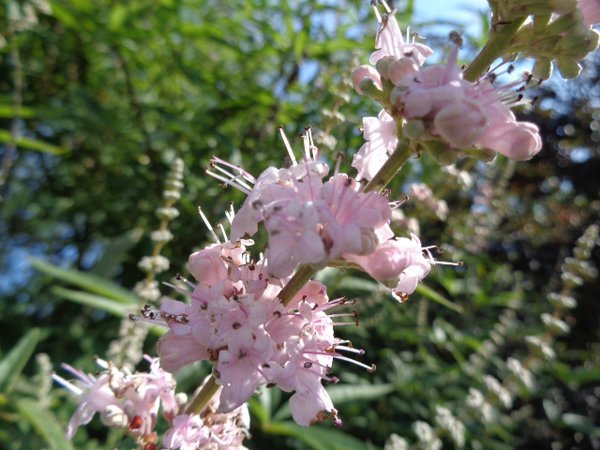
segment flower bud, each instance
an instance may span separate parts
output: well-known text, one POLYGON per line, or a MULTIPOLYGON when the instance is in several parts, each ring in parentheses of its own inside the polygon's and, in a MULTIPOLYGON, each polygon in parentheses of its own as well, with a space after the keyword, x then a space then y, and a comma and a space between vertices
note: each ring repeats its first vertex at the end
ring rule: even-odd
POLYGON ((220 248, 207 248, 190 255, 188 261, 188 269, 197 281, 206 284, 210 286, 215 284, 227 277, 227 266, 221 256, 220 248))
POLYGON ((128 426, 129 420, 127 415, 119 406, 115 405, 108 405, 101 413, 101 420, 103 424, 109 427, 114 428, 124 428, 128 426))
POLYGON ((374 90, 378 91, 382 90, 381 76, 372 66, 362 65, 354 70, 352 73, 352 77, 353 85, 358 94, 365 95, 370 95, 367 93, 374 90))

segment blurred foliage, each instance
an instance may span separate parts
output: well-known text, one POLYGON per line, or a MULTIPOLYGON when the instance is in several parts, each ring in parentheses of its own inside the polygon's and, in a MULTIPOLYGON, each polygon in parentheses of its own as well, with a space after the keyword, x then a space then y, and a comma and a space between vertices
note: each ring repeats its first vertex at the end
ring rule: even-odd
MULTIPOLYGON (((132 296, 127 291, 144 276, 136 264, 153 246, 147 234, 159 223, 153 212, 161 202, 164 179, 175 156, 184 158, 186 169, 179 216, 169 228, 175 237, 162 253, 171 260, 170 274, 184 272, 188 254, 208 238, 196 211, 200 204, 213 222, 220 221, 229 202, 241 203, 241 194, 223 189, 203 171, 212 154, 238 163, 254 174, 285 159, 276 128, 283 123, 292 142, 305 125, 312 124, 324 158, 333 163, 340 153, 345 167, 362 142, 358 129, 362 116, 376 113, 374 106, 350 91, 347 78, 353 66, 366 61, 376 27, 365 2, 159 0, 154 1, 12 0, 0 9, 0 155, 3 161, 0 206, 0 327, 0 447, 15 449, 43 448, 130 448, 132 444, 94 421, 67 444, 59 436, 75 406, 65 391, 50 388, 49 373, 63 361, 91 372, 93 355, 104 355, 132 296), (47 413, 33 412, 33 404, 45 406, 47 413)), ((465 426, 466 448, 600 448, 599 428, 600 332, 597 276, 574 290, 578 306, 564 315, 572 331, 553 342, 556 359, 535 364, 535 387, 516 387, 509 408, 490 397, 496 416, 487 424, 465 406, 471 387, 486 392, 484 377, 491 374, 501 381, 507 379, 506 358, 529 359, 525 335, 544 336, 547 331, 539 315, 553 310, 546 296, 563 288, 561 264, 588 225, 599 221, 598 179, 600 155, 599 58, 590 57, 582 77, 567 84, 557 79, 538 88, 536 105, 520 112, 543 131, 545 148, 532 162, 514 164, 500 157, 489 166, 461 160, 454 173, 443 172, 426 154, 389 187, 396 199, 409 192, 410 182, 424 181, 449 208, 445 221, 414 201, 402 207, 406 216, 418 218, 422 242, 440 246, 439 259, 465 262, 462 267, 436 267, 424 287, 405 304, 399 306, 378 285, 357 274, 326 270, 319 274, 334 295, 356 297, 361 326, 344 329, 342 334, 367 351, 363 361, 378 365, 374 376, 339 362, 333 367, 343 383, 330 389, 345 425, 339 431, 326 424, 305 431, 291 424, 284 394, 268 389, 252 400, 253 426, 249 448, 381 448, 393 432, 420 447, 412 424, 420 419, 435 427, 436 406, 446 406, 465 426)), ((207 367, 189 367, 179 374, 179 388, 191 392, 207 367)), ((401 22, 408 25, 414 2, 401 2, 401 22)), ((482 36, 468 36, 466 52, 474 50, 482 41, 482 36)), ((444 449, 457 445, 437 427, 444 449)), ((427 23, 430 42, 444 42, 427 23)), ((155 336, 147 339, 146 350, 153 355, 155 336)), ((599 263, 597 247, 590 258, 599 263)))

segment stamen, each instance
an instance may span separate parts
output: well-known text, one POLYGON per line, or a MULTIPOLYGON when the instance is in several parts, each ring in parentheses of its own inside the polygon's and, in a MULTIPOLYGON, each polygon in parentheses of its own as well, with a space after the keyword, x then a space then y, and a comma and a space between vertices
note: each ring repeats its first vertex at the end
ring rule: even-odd
POLYGON ((182 288, 182 287, 166 282, 163 282, 161 283, 181 294, 187 296, 191 295, 194 292, 191 290, 187 290, 182 288))
POLYGON ((336 161, 334 169, 334 176, 338 174, 340 170, 341 164, 344 158, 344 157, 343 153, 339 152, 337 152, 336 157, 336 161))
POLYGON ((236 175, 223 168, 216 164, 211 163, 211 167, 215 169, 228 177, 231 181, 231 182, 235 181, 241 186, 249 190, 253 187, 245 181, 244 174, 240 172, 236 175))
POLYGON ((233 203, 230 203, 229 205, 229 209, 225 210, 225 215, 230 224, 232 223, 233 219, 235 216, 235 212, 233 207, 233 203))
POLYGON ((224 242, 228 242, 229 240, 229 239, 223 225, 220 223, 219 222, 218 226, 224 238, 224 242))
POLYGON ((293 152, 293 150, 285 133, 282 125, 279 126, 279 131, 285 146, 287 152, 293 165, 297 165, 297 161, 293 152))
POLYGON ((395 201, 389 202, 390 207, 392 210, 397 209, 407 203, 410 199, 411 198, 407 195, 405 195, 401 200, 397 200, 395 201))
POLYGON ((360 355, 364 355, 366 350, 362 349, 354 349, 356 348, 341 345, 337 345, 334 347, 336 351, 340 350, 346 352, 360 355))
POLYGON ((217 165, 219 164, 223 166, 228 167, 241 174, 244 179, 251 184, 255 184, 256 180, 253 175, 237 165, 217 157, 213 156, 211 159, 211 164, 217 165))
POLYGON ((180 274, 176 274, 175 279, 179 281, 181 281, 193 289, 197 288, 196 287, 195 283, 192 282, 187 279, 180 274))
POLYGON ((340 355, 336 354, 334 355, 333 355, 335 359, 342 360, 358 366, 365 369, 366 370, 370 373, 371 373, 375 372, 376 368, 375 364, 371 364, 370 366, 360 362, 347 357, 340 355))
POLYGON ((247 195, 249 195, 251 191, 251 190, 242 186, 238 184, 236 186, 236 179, 227 179, 207 169, 205 172, 206 174, 211 176, 221 181, 226 185, 230 185, 236 188, 247 195))
POLYGON ((74 384, 60 376, 55 373, 52 373, 52 379, 70 391, 74 394, 78 396, 84 395, 83 394, 84 390, 78 387, 74 384))
POLYGON ((378 10, 376 5, 377 1, 373 0, 375 1, 371 1, 371 6, 373 7, 374 13, 376 17, 377 22, 380 24, 380 28, 377 33, 376 39, 378 39, 379 35, 385 26, 384 24, 383 26, 383 21, 381 16, 378 10))
POLYGON ((200 216, 212 237, 216 243, 220 243, 220 241, 211 224, 204 213, 203 212, 201 207, 199 205, 198 210, 198 212, 200 216))

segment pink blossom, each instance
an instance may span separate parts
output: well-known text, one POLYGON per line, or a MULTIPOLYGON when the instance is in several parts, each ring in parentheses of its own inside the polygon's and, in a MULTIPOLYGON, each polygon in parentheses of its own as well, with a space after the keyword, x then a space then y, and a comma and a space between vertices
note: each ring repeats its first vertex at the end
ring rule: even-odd
POLYGON ((223 259, 220 244, 215 244, 204 249, 189 256, 188 265, 188 269, 193 276, 199 281, 205 284, 212 285, 226 277, 227 273, 227 267, 223 259))
POLYGON ((363 65, 353 70, 352 75, 353 85, 358 94, 364 94, 360 86, 365 80, 373 83, 379 90, 383 89, 381 78, 380 74, 376 69, 371 66, 367 65, 363 65))
MULTIPOLYGON (((382 239, 387 239, 391 233, 388 224, 391 214, 391 209, 386 199, 378 193, 362 193, 357 181, 344 174, 337 174, 323 182, 327 170, 315 160, 317 149, 310 143, 305 149, 304 163, 293 164, 289 169, 268 168, 253 183, 248 175, 244 187, 236 184, 237 174, 231 173, 229 183, 248 193, 246 200, 232 221, 232 239, 257 233, 259 224, 263 223, 268 235, 268 246, 265 253, 270 275, 275 278, 286 278, 301 264, 309 264, 315 267, 321 267, 345 253, 362 254, 371 252, 382 239)), ((381 123, 375 118, 372 128, 370 120, 365 120, 365 134, 371 137, 373 146, 381 147, 385 154, 392 143, 386 140, 396 140, 394 123, 388 115, 384 113, 380 115, 384 125, 379 131, 374 128, 381 123), (388 123, 394 131, 390 132, 388 123)), ((363 171, 375 170, 374 158, 367 156, 367 161, 363 171)), ((312 142, 309 130, 304 136, 305 141, 312 142)), ((224 162, 220 173, 224 173, 230 164, 224 162)), ((290 159, 296 160, 289 148, 290 159)), ((215 160, 215 168, 219 167, 215 160)))
POLYGON ((329 250, 329 258, 334 259, 345 253, 361 254, 370 253, 378 245, 378 240, 375 230, 387 226, 391 215, 391 209, 386 199, 377 193, 363 193, 359 191, 359 186, 354 179, 350 178, 345 174, 338 174, 330 179, 322 188, 317 205, 320 215, 322 226, 322 237, 329 250))
POLYGON ((496 88, 487 77, 472 84, 462 78, 462 73, 455 64, 458 48, 454 45, 447 65, 432 66, 421 69, 410 78, 404 80, 396 86, 392 95, 396 100, 395 108, 402 112, 403 116, 410 119, 420 119, 432 135, 440 137, 452 147, 459 149, 476 147, 494 150, 516 160, 529 159, 540 151, 542 143, 536 125, 526 122, 518 122, 508 106, 504 104, 501 98, 510 87, 496 88))
POLYGON ((407 58, 413 61, 417 67, 422 65, 427 57, 433 54, 433 50, 427 46, 419 43, 411 42, 403 37, 395 16, 392 12, 388 12, 383 18, 380 23, 380 28, 377 34, 375 45, 376 51, 372 53, 369 59, 370 64, 374 65, 383 58, 388 57, 399 59, 407 58))
MULTIPOLYGON (((354 324, 354 313, 336 314, 336 317, 353 317, 352 322, 334 322, 328 314, 328 310, 346 303, 343 299, 328 301, 325 286, 315 281, 308 282, 286 308, 276 300, 283 282, 269 274, 269 260, 252 261, 245 256, 237 260, 223 259, 227 267, 227 273, 235 276, 210 286, 198 282, 192 291, 190 304, 171 300, 165 301, 158 312, 143 311, 144 319, 168 327, 169 331, 159 339, 158 349, 163 369, 174 370, 199 360, 212 360, 217 383, 221 386, 218 413, 229 413, 244 404, 259 386, 270 383, 295 394, 291 411, 304 424, 322 420, 328 417, 336 419, 336 412, 321 385, 323 381, 335 381, 326 374, 335 358, 347 359, 336 351, 342 342, 334 336, 334 326, 354 324)), ((353 218, 353 210, 346 210, 344 205, 359 193, 344 175, 332 180, 327 198, 334 216, 343 224, 346 219, 363 225, 387 227, 387 203, 378 197, 365 197, 364 217, 353 218)), ((186 418, 178 420, 179 431, 174 430, 170 437, 169 445, 182 445, 185 433, 196 434, 198 424, 186 418)))
MULTIPOLYGON (((215 448, 233 450, 242 450, 246 448, 241 443, 249 435, 250 419, 248 408, 246 404, 227 413, 218 413, 222 389, 219 389, 199 414, 182 414, 175 417, 172 422, 171 427, 165 434, 163 441, 163 446, 169 449, 191 450, 215 448)), ((207 376, 201 387, 207 382, 207 376)))
POLYGON ((67 365, 62 366, 77 378, 75 384, 53 374, 54 379, 79 397, 80 403, 70 421, 67 429, 66 438, 71 439, 75 434, 79 426, 89 423, 97 411, 101 414, 102 420, 107 426, 125 429, 127 433, 144 443, 153 443, 157 440, 154 429, 159 408, 162 404, 163 414, 169 420, 178 413, 179 407, 175 399, 175 382, 171 374, 164 372, 159 366, 158 360, 147 359, 151 364, 149 372, 140 372, 132 373, 120 370, 105 361, 96 360, 103 370, 97 377, 78 371, 67 365))
POLYGON ((173 419, 172 426, 165 434, 163 440, 163 444, 167 449, 195 450, 206 444, 210 438, 210 429, 204 426, 203 422, 199 415, 195 414, 190 415, 185 414, 177 416, 173 419))
POLYGON ((577 0, 577 6, 583 16, 583 20, 586 25, 589 26, 600 23, 600 0, 577 0))
POLYGON ((358 170, 357 179, 361 180, 365 179, 370 180, 383 165, 390 155, 395 149, 398 143, 397 130, 397 125, 394 119, 383 109, 377 117, 367 117, 363 118, 363 132, 366 142, 355 155, 353 159, 352 166, 358 170))
POLYGON ((425 257, 419 239, 413 235, 411 239, 399 238, 389 240, 380 245, 374 252, 364 256, 350 255, 344 255, 344 259, 359 265, 362 269, 374 278, 389 287, 393 287, 394 291, 408 295, 413 293, 419 281, 429 273, 431 266, 431 260, 425 257))

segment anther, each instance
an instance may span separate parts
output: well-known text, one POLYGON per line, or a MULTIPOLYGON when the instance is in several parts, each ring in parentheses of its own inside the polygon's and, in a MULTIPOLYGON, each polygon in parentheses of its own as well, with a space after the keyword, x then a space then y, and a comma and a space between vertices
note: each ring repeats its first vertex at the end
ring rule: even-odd
POLYGON ((452 30, 449 34, 449 40, 460 48, 463 46, 463 39, 461 35, 457 32, 452 30))

